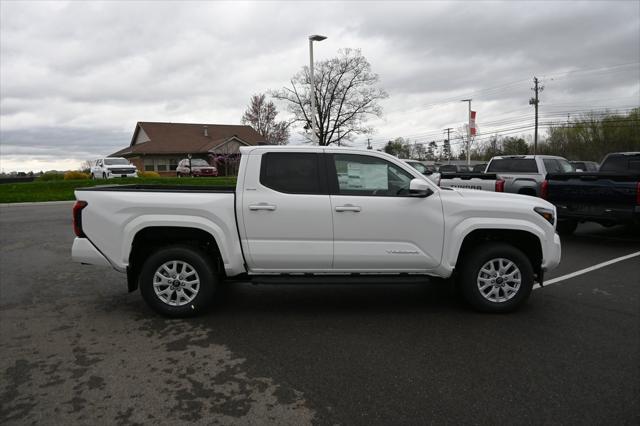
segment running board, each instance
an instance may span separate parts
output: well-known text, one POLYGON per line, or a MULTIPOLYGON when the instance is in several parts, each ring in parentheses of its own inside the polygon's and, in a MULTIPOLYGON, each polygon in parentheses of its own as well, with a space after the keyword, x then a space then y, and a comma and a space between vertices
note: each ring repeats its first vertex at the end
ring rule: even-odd
POLYGON ((280 274, 278 275, 245 275, 237 278, 227 279, 228 281, 247 282, 254 284, 334 284, 338 285, 349 284, 412 284, 434 282, 437 278, 426 275, 404 274, 390 274, 386 275, 370 274, 342 274, 338 275, 310 274, 280 274))

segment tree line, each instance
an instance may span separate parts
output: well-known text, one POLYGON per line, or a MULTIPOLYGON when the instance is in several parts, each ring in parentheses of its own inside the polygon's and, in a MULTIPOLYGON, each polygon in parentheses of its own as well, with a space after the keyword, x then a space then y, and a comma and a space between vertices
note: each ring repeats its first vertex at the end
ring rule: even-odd
MULTIPOLYGON (((607 154, 611 152, 640 151, 640 107, 626 114, 609 113, 603 114, 588 114, 568 122, 548 126, 548 136, 538 143, 537 154, 561 156, 571 160, 600 161, 607 154)), ((466 152, 463 145, 456 155, 452 155, 451 144, 446 141, 440 143, 432 142, 425 143, 413 142, 400 137, 386 144, 382 150, 400 158, 410 158, 419 160, 444 161, 448 159, 466 159, 466 152)), ((533 154, 533 145, 530 139, 519 136, 501 136, 497 134, 486 139, 471 143, 471 159, 485 161, 495 156, 504 155, 520 155, 533 154)))

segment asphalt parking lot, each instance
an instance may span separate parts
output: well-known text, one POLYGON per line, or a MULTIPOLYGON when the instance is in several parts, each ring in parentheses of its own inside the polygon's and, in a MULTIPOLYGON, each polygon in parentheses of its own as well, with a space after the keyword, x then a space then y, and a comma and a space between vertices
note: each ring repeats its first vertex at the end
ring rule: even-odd
MULTIPOLYGON (((523 310, 507 315, 478 314, 465 308, 445 285, 271 286, 234 285, 208 315, 188 320, 168 320, 151 313, 137 293, 127 294, 124 276, 111 270, 71 263, 71 242, 70 204, 0 207, 0 424, 347 424, 351 425, 449 423, 482 424, 637 424, 640 416, 640 257, 631 258, 536 290, 523 310)), ((606 229, 595 225, 581 225, 575 235, 563 239, 563 263, 546 279, 553 279, 609 260, 640 251, 640 236, 623 227, 606 229)))

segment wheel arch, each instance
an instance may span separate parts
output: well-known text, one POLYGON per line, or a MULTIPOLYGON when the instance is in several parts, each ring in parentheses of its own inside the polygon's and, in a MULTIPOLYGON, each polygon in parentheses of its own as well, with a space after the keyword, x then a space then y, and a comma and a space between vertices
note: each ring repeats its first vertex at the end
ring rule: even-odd
POLYGON ((132 240, 127 269, 127 276, 128 288, 130 292, 135 291, 138 287, 138 281, 140 272, 145 261, 148 257, 159 249, 171 245, 189 245, 197 247, 210 256, 215 272, 224 276, 225 271, 222 254, 216 238, 211 233, 199 228, 183 226, 148 226, 137 231, 132 240))
POLYGON ((488 242, 503 242, 513 246, 523 252, 530 261, 538 280, 541 278, 541 268, 543 256, 541 239, 534 234, 525 230, 480 228, 472 231, 467 234, 462 242, 456 258, 456 264, 458 264, 463 256, 468 252, 479 245, 488 242))

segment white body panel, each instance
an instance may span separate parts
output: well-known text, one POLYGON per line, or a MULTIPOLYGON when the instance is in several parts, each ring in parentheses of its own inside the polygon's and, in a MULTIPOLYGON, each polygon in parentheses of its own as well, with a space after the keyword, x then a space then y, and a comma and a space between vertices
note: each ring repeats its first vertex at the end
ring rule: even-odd
POLYGON ((258 149, 245 156, 246 164, 241 202, 242 209, 241 214, 244 246, 251 272, 289 272, 328 271, 332 269, 333 246, 333 235, 330 203, 328 195, 314 195, 281 193, 262 185, 259 181, 261 154, 268 149, 258 149))
POLYGON ((495 192, 496 180, 492 179, 482 179, 478 178, 464 179, 457 177, 453 178, 441 178, 440 181, 439 186, 443 188, 451 188, 471 190, 481 190, 486 191, 495 192))

